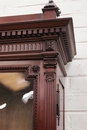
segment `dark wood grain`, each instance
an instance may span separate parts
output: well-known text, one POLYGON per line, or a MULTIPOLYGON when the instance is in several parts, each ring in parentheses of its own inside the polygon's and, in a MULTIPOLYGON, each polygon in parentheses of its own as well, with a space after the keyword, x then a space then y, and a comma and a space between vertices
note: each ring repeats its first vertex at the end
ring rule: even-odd
MULTIPOLYGON (((65 130, 65 124, 64 105, 65 103, 64 98, 65 100, 64 93, 64 87, 60 81, 60 77, 68 76, 67 75, 64 65, 72 61, 73 58, 76 53, 75 39, 74 37, 73 22, 72 18, 55 18, 60 15, 60 11, 53 1, 49 1, 46 5, 42 10, 43 12, 39 14, 22 15, 18 16, 2 17, 0 19, 0 73, 13 72, 21 72, 25 73, 25 80, 32 80, 33 82, 34 93, 33 108, 33 123, 32 130, 65 130), (61 104, 60 103, 61 113, 60 126, 56 127, 57 124, 56 119, 56 90, 57 84, 60 84, 61 104)), ((31 110, 32 110, 32 103, 31 101, 30 105, 22 106, 24 105, 19 101, 20 97, 16 96, 10 103, 7 109, 0 110, 0 126, 2 126, 2 129, 0 127, 0 130, 25 130, 29 130, 29 121, 31 125, 31 114, 29 111, 29 106, 31 110), (14 101, 17 100, 18 102, 14 101), (12 107, 9 106, 11 105, 12 107), (2 118, 5 117, 7 118, 2 118)), ((1 100, 0 101, 3 102, 5 98, 1 96, 1 100)))

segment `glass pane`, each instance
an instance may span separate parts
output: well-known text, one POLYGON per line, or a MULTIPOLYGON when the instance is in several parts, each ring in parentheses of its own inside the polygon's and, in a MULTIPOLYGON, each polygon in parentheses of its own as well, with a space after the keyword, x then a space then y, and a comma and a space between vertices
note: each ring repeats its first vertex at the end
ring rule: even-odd
POLYGON ((29 81, 25 81, 25 74, 20 72, 19 73, 15 73, 14 72, 10 73, 0 73, 0 130, 32 130, 33 116, 33 82, 29 81))

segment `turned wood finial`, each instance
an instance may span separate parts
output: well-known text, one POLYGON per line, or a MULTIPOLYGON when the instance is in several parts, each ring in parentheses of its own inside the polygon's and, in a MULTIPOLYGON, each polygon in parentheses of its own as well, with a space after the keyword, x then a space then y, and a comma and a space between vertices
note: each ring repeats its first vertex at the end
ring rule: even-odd
POLYGON ((54 0, 49 0, 49 3, 52 3, 53 1, 54 0))
POLYGON ((61 12, 59 8, 58 6, 57 8, 57 6, 54 2, 53 0, 49 0, 49 1, 44 7, 42 10, 44 11, 42 12, 53 10, 55 11, 57 16, 59 16, 61 12))

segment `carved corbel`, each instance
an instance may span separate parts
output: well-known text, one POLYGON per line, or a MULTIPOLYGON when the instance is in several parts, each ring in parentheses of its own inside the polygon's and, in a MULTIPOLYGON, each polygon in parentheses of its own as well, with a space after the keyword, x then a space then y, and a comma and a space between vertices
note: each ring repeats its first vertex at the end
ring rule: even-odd
POLYGON ((44 68, 56 68, 57 64, 57 59, 55 58, 44 58, 44 65, 43 63, 44 68))

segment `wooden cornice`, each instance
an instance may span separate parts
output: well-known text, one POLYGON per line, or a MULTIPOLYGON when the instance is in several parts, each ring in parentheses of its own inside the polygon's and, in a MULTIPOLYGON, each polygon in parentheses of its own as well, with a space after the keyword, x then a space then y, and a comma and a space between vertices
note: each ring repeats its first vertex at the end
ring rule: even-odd
MULTIPOLYGON (((45 57, 47 55, 48 57, 53 58, 53 56, 56 57, 62 57, 57 59, 59 63, 61 67, 60 67, 63 71, 66 76, 65 71, 63 66, 69 62, 73 60, 72 59, 76 53, 75 41, 74 37, 73 24, 72 18, 53 18, 55 17, 46 18, 46 12, 45 12, 45 16, 44 18, 44 13, 40 14, 25 15, 8 17, 4 17, 0 18, 0 60, 11 60, 33 59, 43 59, 43 53, 45 53, 45 57), (58 54, 54 56, 53 53, 58 54), (61 60, 60 62, 59 60, 60 58, 61 60), (49 55, 50 53, 50 57, 49 55)), ((49 13, 49 10, 44 10, 44 11, 48 11, 49 13)))
POLYGON ((22 22, 26 22, 31 21, 38 20, 42 19, 43 16, 42 13, 38 13, 40 14, 31 14, 27 15, 29 14, 25 15, 12 16, 4 17, 0 17, 0 25, 3 24, 9 24, 22 22))
MULTIPOLYGON (((32 19, 32 20, 31 19, 28 19, 29 15, 25 15, 25 17, 24 16, 15 16, 14 17, 12 16, 12 18, 11 18, 11 16, 10 16, 10 19, 9 19, 9 17, 3 17, 3 18, 0 18, 0 31, 17 30, 17 29, 35 29, 35 28, 42 28, 45 27, 45 28, 49 28, 49 27, 62 27, 62 26, 69 26, 69 24, 72 24, 72 18, 56 18, 56 19, 43 19, 43 18, 42 19, 37 19, 37 20, 36 19, 32 19), (10 19, 12 19, 12 22, 10 21, 10 19), (24 18, 22 19, 22 17, 24 17, 24 18), (8 19, 9 19, 9 22, 8 19), (24 19, 25 18, 25 20, 24 19), (6 20, 7 19, 7 21, 6 20), (3 28, 3 27, 5 27, 3 28), (26 17, 27 17, 27 18, 26 17), (19 20, 18 20, 19 19, 19 20), (27 19, 27 20, 26 19, 27 19), (17 21, 16 20, 17 20, 17 21), (70 23, 69 22, 70 22, 70 23)), ((70 25, 73 26, 73 25, 70 25)), ((31 16, 32 17, 32 16, 31 16)), ((72 27, 71 28, 72 28, 72 27)))

